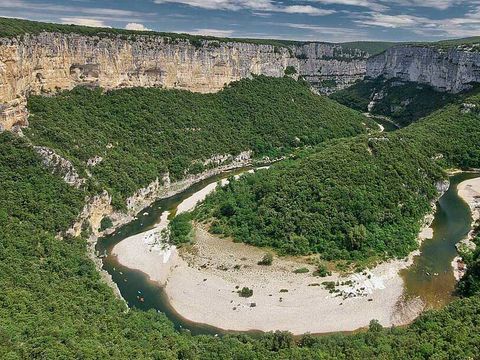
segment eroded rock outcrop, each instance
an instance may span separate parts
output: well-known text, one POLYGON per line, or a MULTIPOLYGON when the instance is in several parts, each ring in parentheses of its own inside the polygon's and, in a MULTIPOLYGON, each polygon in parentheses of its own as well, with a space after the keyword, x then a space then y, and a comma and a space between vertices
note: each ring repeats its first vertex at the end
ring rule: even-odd
POLYGON ((198 92, 216 92, 229 83, 256 74, 261 74, 274 77, 284 76, 286 67, 291 66, 296 70, 295 76, 303 76, 321 91, 326 92, 347 86, 364 75, 368 54, 359 50, 343 49, 340 45, 316 43, 281 47, 243 42, 225 42, 206 40, 192 44, 187 40, 159 36, 135 35, 89 36, 76 34, 43 33, 12 38, 0 38, 0 127, 9 130, 16 124, 24 126, 28 125, 27 118, 26 100, 29 94, 49 94, 64 89, 70 89, 78 85, 99 86, 108 89, 139 86, 144 87, 160 86, 168 88, 185 89, 198 92))
POLYGON ((50 148, 38 146, 33 146, 34 150, 39 154, 42 159, 42 162, 45 167, 51 170, 52 173, 57 174, 62 177, 65 182, 74 187, 79 188, 87 181, 80 176, 75 168, 72 163, 68 160, 62 157, 50 148))
POLYGON ((393 78, 430 85, 436 89, 442 91, 457 93, 471 88, 472 84, 480 81, 480 53, 464 46, 450 49, 445 49, 434 46, 395 46, 378 55, 372 57, 367 61, 366 72, 366 77, 376 78, 382 76, 389 79, 393 78))

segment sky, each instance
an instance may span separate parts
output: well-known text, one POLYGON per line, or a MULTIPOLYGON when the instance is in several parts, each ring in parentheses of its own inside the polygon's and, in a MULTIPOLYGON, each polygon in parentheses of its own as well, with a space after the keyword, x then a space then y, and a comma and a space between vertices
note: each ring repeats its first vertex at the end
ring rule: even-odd
POLYGON ((431 41, 472 36, 480 36, 480 0, 281 0, 118 0, 0 0, 0 16, 51 22, 92 26, 124 28, 134 30, 151 30, 169 32, 177 32, 225 37, 238 37, 284 39, 311 41, 341 42, 361 40, 402 41, 431 41))

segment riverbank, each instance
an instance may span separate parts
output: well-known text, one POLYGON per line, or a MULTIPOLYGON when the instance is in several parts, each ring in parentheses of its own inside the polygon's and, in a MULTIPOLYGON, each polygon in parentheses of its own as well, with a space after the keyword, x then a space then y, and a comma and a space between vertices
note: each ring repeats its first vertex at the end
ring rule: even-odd
MULTIPOLYGON (((138 213, 159 200, 169 198, 186 190, 195 184, 220 174, 250 166, 255 162, 251 157, 252 153, 249 151, 240 153, 236 158, 229 155, 213 157, 216 161, 228 162, 195 175, 190 175, 183 179, 176 182, 171 182, 168 174, 164 174, 161 182, 157 179, 146 187, 138 190, 135 194, 127 199, 127 212, 115 211, 111 205, 112 197, 105 191, 87 200, 85 205, 74 224, 66 231, 66 235, 76 237, 81 235, 82 228, 91 228, 91 233, 87 242, 87 254, 94 264, 102 279, 113 291, 117 298, 124 300, 117 285, 113 280, 111 274, 104 270, 101 255, 96 250, 97 243, 99 238, 112 234, 121 227, 135 220, 138 213), (106 217, 110 218, 113 224, 109 229, 100 230, 101 220, 106 217)), ((266 160, 259 163, 273 163, 282 159, 275 159, 271 161, 266 160)), ((58 234, 57 238, 62 238, 64 234, 58 234)))
MULTIPOLYGON (((475 235, 475 228, 480 219, 480 177, 477 178, 466 180, 459 184, 457 188, 458 194, 468 205, 470 208, 472 216, 472 221, 471 230, 466 238, 461 241, 457 244, 457 248, 459 251, 472 250, 477 246, 472 241, 475 235)), ((452 263, 455 278, 459 280, 466 274, 466 267, 461 257, 462 256, 456 256, 452 263)))
POLYGON ((424 307, 415 300, 405 305, 403 301, 403 282, 397 272, 411 265, 412 258, 386 262, 370 270, 343 277, 337 274, 322 278, 313 275, 316 267, 305 264, 305 259, 289 257, 275 257, 271 266, 258 265, 266 250, 210 235, 205 227, 197 224, 195 228, 195 245, 189 249, 181 249, 179 262, 174 265, 165 285, 165 291, 171 306, 183 317, 193 322, 204 323, 227 330, 238 331, 259 330, 263 331, 286 330, 294 334, 351 331, 367 326, 372 319, 377 319, 383 326, 402 325, 413 320, 424 307), (253 290, 253 296, 246 298, 240 297, 238 292, 243 286, 253 290), (295 273, 299 268, 308 269, 308 273, 295 273))
POLYGON ((148 241, 154 231, 161 231, 161 226, 144 233, 127 238, 115 247, 113 251, 122 265, 145 272, 154 281, 163 286, 170 305, 181 316, 188 321, 207 324, 224 330, 239 331, 258 330, 262 331, 287 330, 295 334, 351 331, 367 326, 372 319, 376 319, 384 326, 403 325, 412 321, 423 309, 423 303, 417 299, 406 301, 403 296, 403 282, 398 272, 410 266, 417 252, 403 260, 393 260, 379 265, 372 269, 343 277, 337 274, 322 278, 313 275, 316 266, 308 264, 305 258, 285 257, 275 257, 271 266, 258 265, 266 250, 210 235, 205 225, 195 224, 195 242, 193 246, 180 249, 162 247, 155 249, 148 241), (253 290, 253 296, 246 298, 240 297, 238 292, 243 286, 253 290), (308 269, 299 273, 297 269, 308 269), (170 256, 165 256, 167 250, 170 256))
POLYGON ((464 181, 458 185, 458 193, 461 198, 468 204, 471 210, 472 214, 472 228, 480 219, 480 177, 471 179, 464 181))
MULTIPOLYGON (((151 230, 125 239, 115 246, 112 252, 121 264, 129 268, 142 271, 164 288, 170 306, 182 317, 190 322, 207 324, 224 330, 239 331, 259 330, 264 331, 287 330, 295 334, 351 331, 367 326, 373 318, 385 326, 408 324, 420 314, 425 305, 417 298, 405 300, 403 281, 399 274, 400 270, 408 268, 419 253, 415 251, 406 259, 388 261, 366 271, 342 277, 338 273, 324 278, 313 276, 315 269, 305 258, 275 257, 272 266, 263 266, 258 264, 266 251, 262 249, 211 235, 205 225, 195 224, 194 245, 179 250, 161 243, 161 233, 168 225, 168 212, 164 212, 159 223, 151 230), (247 299, 239 296, 238 292, 243 286, 253 290, 253 295, 247 299)), ((217 183, 212 183, 183 200, 177 207, 177 213, 191 210, 210 193, 215 190, 217 183)), ((432 236, 431 223, 434 215, 428 215, 419 236, 419 242, 432 236)), ((221 183, 226 184, 226 178, 221 183)))
MULTIPOLYGON (((305 258, 275 257, 272 266, 257 265, 266 250, 209 234, 205 225, 195 224, 195 245, 178 250, 165 244, 159 247, 150 240, 154 232, 158 234, 168 225, 161 220, 152 230, 125 239, 114 247, 113 252, 122 265, 144 272, 153 281, 164 287, 164 293, 168 299, 169 306, 181 317, 190 322, 207 324, 224 330, 239 331, 258 330, 262 331, 287 330, 295 334, 309 333, 323 333, 355 330, 367 326, 372 319, 377 319, 383 326, 404 325, 415 319, 424 310, 424 302, 417 297, 407 298, 404 292, 404 283, 399 271, 409 268, 420 251, 412 252, 406 259, 389 261, 364 272, 343 276, 336 274, 323 278, 313 276, 315 269, 305 258), (238 291, 244 287, 254 290, 250 298, 239 297, 238 291), (300 274, 294 271, 301 268, 305 269, 300 274)), ((191 210, 217 187, 217 182, 208 185, 182 201, 176 208, 177 213, 191 210)), ((419 235, 419 243, 433 236, 431 225, 435 208, 434 203, 432 213, 427 215, 419 235)), ((164 213, 161 219, 166 219, 169 213, 164 213)), ((446 189, 445 183, 441 191, 446 189)))

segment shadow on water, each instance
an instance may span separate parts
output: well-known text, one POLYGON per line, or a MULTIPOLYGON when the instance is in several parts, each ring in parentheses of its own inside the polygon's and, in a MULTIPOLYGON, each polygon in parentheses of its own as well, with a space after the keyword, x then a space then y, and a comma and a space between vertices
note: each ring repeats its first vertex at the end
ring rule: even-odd
POLYGON ((458 184, 466 180, 480 176, 479 174, 471 173, 461 173, 450 178, 450 186, 448 190, 438 201, 434 220, 432 224, 433 232, 433 238, 424 241, 420 249, 421 255, 415 258, 413 266, 401 272, 404 279, 407 297, 418 296, 425 302, 427 308, 439 308, 444 306, 454 299, 454 291, 456 282, 452 272, 451 262, 457 254, 455 244, 466 237, 471 228, 472 217, 469 207, 458 195, 457 190, 458 184))
MULTIPOLYGON (((473 173, 464 173, 450 177, 451 186, 439 201, 432 226, 434 230, 433 239, 425 241, 421 247, 421 256, 416 257, 413 266, 403 271, 402 276, 405 281, 407 296, 420 296, 426 303, 429 308, 440 308, 452 300, 455 283, 451 266, 451 262, 456 255, 455 244, 466 236, 470 230, 471 216, 469 208, 457 194, 457 185, 462 181, 480 176, 473 173)), ((221 179, 244 172, 249 169, 245 168, 218 175, 195 184, 183 192, 169 198, 160 200, 140 212, 135 220, 118 229, 114 233, 99 240, 96 249, 99 254, 107 254, 103 259, 103 269, 107 271, 118 286, 122 296, 127 302, 129 307, 145 310, 155 309, 165 314, 179 330, 186 329, 195 335, 200 334, 226 334, 226 331, 204 324, 193 323, 183 318, 171 307, 164 291, 156 282, 151 281, 147 275, 139 271, 130 269, 121 265, 111 253, 114 246, 127 237, 146 231, 155 225, 164 211, 174 211, 179 203, 207 185, 221 179)), ((248 334, 256 336, 262 333, 257 331, 252 331, 248 334)))

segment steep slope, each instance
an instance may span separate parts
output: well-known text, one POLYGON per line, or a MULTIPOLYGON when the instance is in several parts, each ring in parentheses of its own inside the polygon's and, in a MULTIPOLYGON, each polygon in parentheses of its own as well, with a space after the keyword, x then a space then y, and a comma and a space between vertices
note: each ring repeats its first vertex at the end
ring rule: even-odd
POLYGON ((289 78, 269 78, 261 76, 235 83, 216 94, 196 94, 187 91, 137 88, 112 91, 102 94, 101 90, 90 90, 81 88, 53 97, 31 97, 29 103, 31 114, 31 127, 23 131, 35 145, 51 148, 68 160, 72 161, 82 177, 89 179, 87 186, 94 190, 107 189, 112 196, 117 207, 124 207, 124 200, 136 191, 165 176, 172 181, 227 163, 240 154, 246 159, 267 157, 274 158, 287 154, 294 148, 318 144, 332 138, 352 136, 366 131, 366 125, 376 126, 360 114, 324 97, 313 94, 306 85, 289 78))
POLYGON ((376 78, 381 76, 390 79, 395 79, 429 85, 440 91, 445 91, 455 93, 470 89, 472 84, 480 82, 480 52, 478 52, 478 43, 470 43, 464 44, 459 41, 443 45, 439 43, 395 46, 378 55, 372 57, 367 61, 366 72, 367 77, 376 78))
POLYGON ((383 329, 373 321, 368 332, 351 335, 335 335, 316 338, 307 335, 295 341, 288 333, 265 334, 254 339, 246 335, 221 337, 205 336, 192 337, 185 332, 176 332, 164 315, 156 312, 144 312, 133 309, 127 312, 122 302, 116 300, 111 290, 101 281, 97 271, 86 255, 86 241, 82 239, 55 240, 56 231, 65 229, 81 208, 83 194, 46 170, 41 159, 26 142, 4 132, 0 137, 0 239, 0 283, 3 289, 0 295, 0 357, 7 359, 29 359, 34 358, 57 359, 73 358, 96 359, 121 359, 144 358, 171 359, 353 359, 379 358, 388 359, 475 358, 480 350, 479 326, 480 298, 476 296, 456 301, 441 311, 428 312, 406 328, 383 329))
POLYGON ((396 124, 402 127, 428 115, 452 102, 460 102, 462 98, 468 96, 468 92, 459 94, 454 94, 439 91, 428 85, 405 81, 397 79, 386 79, 382 77, 374 78, 366 78, 345 89, 336 92, 329 96, 340 103, 364 113, 368 112, 373 115, 387 116, 396 124))
POLYGON ((247 176, 212 195, 198 211, 198 218, 214 218, 212 231, 234 236, 238 240, 261 246, 271 246, 283 252, 298 254, 319 253, 326 259, 366 260, 370 257, 382 257, 405 256, 417 246, 416 239, 423 217, 429 211, 430 203, 437 195, 435 184, 443 178, 442 167, 478 167, 480 163, 480 152, 478 145, 480 138, 479 116, 480 96, 475 94, 467 99, 467 104, 451 105, 408 127, 393 133, 357 137, 328 143, 294 160, 273 166, 270 171, 247 176))
POLYGON ((38 23, 13 19, 0 18, 0 128, 10 129, 14 124, 27 125, 26 98, 29 94, 47 94, 81 85, 99 86, 106 89, 141 86, 146 87, 157 86, 203 92, 216 92, 231 82, 255 75, 282 77, 288 67, 294 68, 294 77, 303 76, 321 91, 327 92, 347 86, 364 75, 368 53, 359 49, 345 48, 340 44, 286 42, 271 40, 249 40, 205 38, 190 35, 141 32, 38 23))

